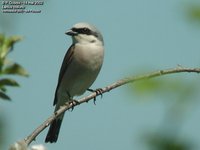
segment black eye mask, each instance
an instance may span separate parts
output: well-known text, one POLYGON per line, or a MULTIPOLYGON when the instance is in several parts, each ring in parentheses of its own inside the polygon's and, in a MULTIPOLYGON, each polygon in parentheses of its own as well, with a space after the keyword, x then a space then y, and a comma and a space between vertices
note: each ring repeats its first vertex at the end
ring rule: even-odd
POLYGON ((78 33, 79 34, 93 35, 96 37, 98 37, 96 32, 91 31, 89 28, 83 27, 85 28, 72 28, 71 30, 78 33))

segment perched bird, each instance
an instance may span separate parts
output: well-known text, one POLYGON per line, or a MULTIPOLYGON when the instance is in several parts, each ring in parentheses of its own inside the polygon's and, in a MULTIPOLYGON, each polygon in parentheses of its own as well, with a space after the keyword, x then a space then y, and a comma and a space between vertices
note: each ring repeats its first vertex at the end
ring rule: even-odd
MULTIPOLYGON (((72 37, 72 44, 69 48, 65 56, 60 70, 57 87, 55 92, 55 96, 53 105, 56 105, 54 113, 65 103, 72 100, 74 96, 82 95, 93 83, 97 77, 101 68, 103 62, 104 54, 104 45, 103 38, 99 30, 94 26, 90 24, 86 23, 77 23, 69 30, 64 34, 66 34, 72 37)), ((57 141, 60 129, 64 114, 62 114, 55 120, 51 124, 45 140, 45 142, 49 142, 52 143, 57 141)))

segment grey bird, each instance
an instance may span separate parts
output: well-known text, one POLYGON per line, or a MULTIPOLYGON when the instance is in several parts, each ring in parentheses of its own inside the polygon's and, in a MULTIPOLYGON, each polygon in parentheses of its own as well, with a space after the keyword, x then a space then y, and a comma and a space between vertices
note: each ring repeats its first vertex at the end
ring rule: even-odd
MULTIPOLYGON (((96 79, 99 73, 102 66, 104 55, 104 45, 103 38, 99 30, 94 26, 90 24, 86 23, 77 23, 69 30, 64 34, 66 34, 72 37, 72 44, 65 55, 60 71, 58 81, 57 87, 55 92, 55 96, 53 105, 56 105, 54 112, 58 110, 61 106, 68 102, 72 100, 74 96, 78 96, 83 94, 93 83, 96 79)), ((60 129, 64 114, 63 114, 55 120, 51 124, 45 140, 46 144, 48 142, 52 143, 57 141, 60 129)))

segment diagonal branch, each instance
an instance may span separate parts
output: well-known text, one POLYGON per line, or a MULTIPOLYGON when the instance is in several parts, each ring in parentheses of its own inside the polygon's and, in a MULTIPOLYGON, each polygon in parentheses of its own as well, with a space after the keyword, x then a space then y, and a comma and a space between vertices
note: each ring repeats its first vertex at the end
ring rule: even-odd
MULTIPOLYGON (((185 68, 178 66, 180 67, 165 70, 161 70, 150 73, 148 73, 143 75, 135 76, 130 77, 119 80, 116 82, 103 88, 101 92, 104 93, 121 86, 129 83, 141 80, 148 79, 165 75, 170 74, 186 72, 191 73, 200 73, 200 68, 185 68)), ((79 102, 80 103, 75 103, 73 104, 68 102, 52 115, 44 122, 37 128, 28 136, 23 140, 21 141, 23 141, 28 145, 47 127, 60 115, 66 111, 78 105, 89 101, 93 99, 97 96, 98 96, 97 93, 93 92, 93 93, 89 95, 78 100, 79 102)))

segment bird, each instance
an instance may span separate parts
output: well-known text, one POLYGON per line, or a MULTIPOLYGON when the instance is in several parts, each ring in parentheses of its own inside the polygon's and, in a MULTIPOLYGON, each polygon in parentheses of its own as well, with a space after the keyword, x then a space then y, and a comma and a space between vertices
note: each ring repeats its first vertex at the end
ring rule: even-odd
MULTIPOLYGON (((76 24, 64 34, 71 36, 72 40, 72 44, 69 48, 64 57, 59 74, 57 86, 55 92, 54 100, 53 104, 55 107, 54 113, 62 106, 67 102, 72 101, 73 97, 82 95, 86 91, 90 89, 90 87, 96 79, 102 67, 103 62, 104 58, 104 42, 103 37, 100 31, 93 25, 85 22, 81 22, 76 24)), ((49 143, 47 142, 53 143, 57 142, 62 121, 63 121, 64 113, 51 123, 46 137, 44 142, 49 143)))

